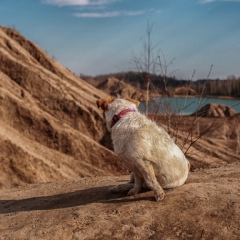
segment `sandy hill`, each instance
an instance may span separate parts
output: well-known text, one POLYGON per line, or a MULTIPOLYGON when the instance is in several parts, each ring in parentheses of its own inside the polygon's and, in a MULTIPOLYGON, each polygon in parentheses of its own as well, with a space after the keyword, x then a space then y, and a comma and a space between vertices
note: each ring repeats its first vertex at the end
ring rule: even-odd
POLYGON ((183 86, 181 87, 175 88, 175 95, 179 95, 188 96, 195 95, 198 93, 193 89, 189 87, 183 86))
POLYGON ((0 27, 0 144, 1 148, 0 155, 0 188, 14 186, 25 183, 44 182, 55 180, 77 178, 81 176, 110 175, 126 171, 114 153, 98 143, 104 138, 105 130, 102 113, 96 108, 96 99, 106 96, 104 92, 93 87, 77 77, 71 72, 49 56, 36 45, 22 36, 14 30, 0 27))
POLYGON ((125 82, 114 77, 108 77, 107 79, 103 81, 96 85, 97 88, 103 90, 109 94, 109 95, 116 96, 119 94, 123 97, 129 97, 134 99, 138 99, 140 101, 144 101, 144 100, 146 97, 146 91, 143 90, 139 88, 132 86, 132 85, 125 82))
POLYGON ((210 117, 232 117, 237 114, 235 110, 232 108, 228 106, 222 104, 218 104, 210 103, 208 104, 207 104, 191 115, 194 115, 192 116, 210 117))

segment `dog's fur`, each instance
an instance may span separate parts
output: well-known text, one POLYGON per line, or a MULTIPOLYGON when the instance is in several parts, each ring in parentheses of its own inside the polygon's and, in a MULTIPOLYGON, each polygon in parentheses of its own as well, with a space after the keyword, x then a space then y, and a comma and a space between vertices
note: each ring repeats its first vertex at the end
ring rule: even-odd
POLYGON ((107 128, 111 133, 111 137, 113 142, 114 150, 122 159, 128 168, 133 172, 129 183, 115 186, 110 188, 110 192, 115 192, 129 190, 128 194, 133 195, 139 193, 144 183, 151 189, 154 191, 156 201, 162 200, 165 194, 163 189, 172 188, 182 185, 187 180, 190 165, 183 153, 164 129, 140 113, 137 109, 139 102, 132 99, 125 99, 108 97, 108 98, 97 100, 97 106, 103 109, 106 121, 107 128), (135 111, 133 112, 128 112, 118 120, 114 126, 112 126, 113 116, 118 114, 125 109, 130 109, 135 111))

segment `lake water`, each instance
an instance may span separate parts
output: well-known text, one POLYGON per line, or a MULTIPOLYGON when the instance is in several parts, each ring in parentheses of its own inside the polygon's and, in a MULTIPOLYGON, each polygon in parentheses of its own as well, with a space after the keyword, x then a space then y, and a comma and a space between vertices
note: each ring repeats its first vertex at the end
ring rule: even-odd
MULTIPOLYGON (((180 114, 190 114, 194 112, 209 103, 212 103, 223 104, 233 108, 237 113, 240 113, 240 99, 231 99, 211 98, 207 98, 187 97, 189 98, 181 97, 158 97, 155 102, 150 102, 149 105, 149 111, 150 113, 154 113, 159 112, 157 113, 161 114, 165 112, 180 114)), ((141 112, 145 112, 145 108, 146 104, 142 102, 139 107, 141 112)))

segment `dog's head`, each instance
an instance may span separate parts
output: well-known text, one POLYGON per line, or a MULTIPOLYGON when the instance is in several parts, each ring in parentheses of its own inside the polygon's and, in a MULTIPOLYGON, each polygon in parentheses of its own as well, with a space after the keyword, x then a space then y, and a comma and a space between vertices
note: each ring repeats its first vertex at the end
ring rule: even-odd
POLYGON ((107 98, 97 100, 97 104, 98 108, 102 108, 106 122, 108 130, 110 131, 112 124, 114 120, 114 117, 119 115, 122 111, 127 110, 138 111, 137 108, 139 106, 140 102, 136 100, 129 98, 124 98, 126 99, 120 98, 107 97, 107 98))

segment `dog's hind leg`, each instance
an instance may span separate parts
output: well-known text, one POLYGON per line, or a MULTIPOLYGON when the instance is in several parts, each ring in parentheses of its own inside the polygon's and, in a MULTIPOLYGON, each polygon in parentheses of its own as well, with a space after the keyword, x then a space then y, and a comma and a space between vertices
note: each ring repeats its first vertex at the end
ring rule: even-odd
POLYGON ((139 163, 139 170, 141 173, 147 186, 152 190, 154 191, 154 193, 156 201, 159 201, 163 199, 165 195, 164 191, 157 180, 155 176, 154 169, 151 163, 152 162, 146 161, 139 163))
POLYGON ((130 176, 129 182, 127 183, 134 183, 135 179, 134 178, 134 172, 132 172, 130 176))
POLYGON ((142 177, 141 179, 137 174, 134 174, 134 185, 132 189, 130 189, 130 191, 128 193, 129 196, 138 194, 141 190, 143 181, 142 177))

